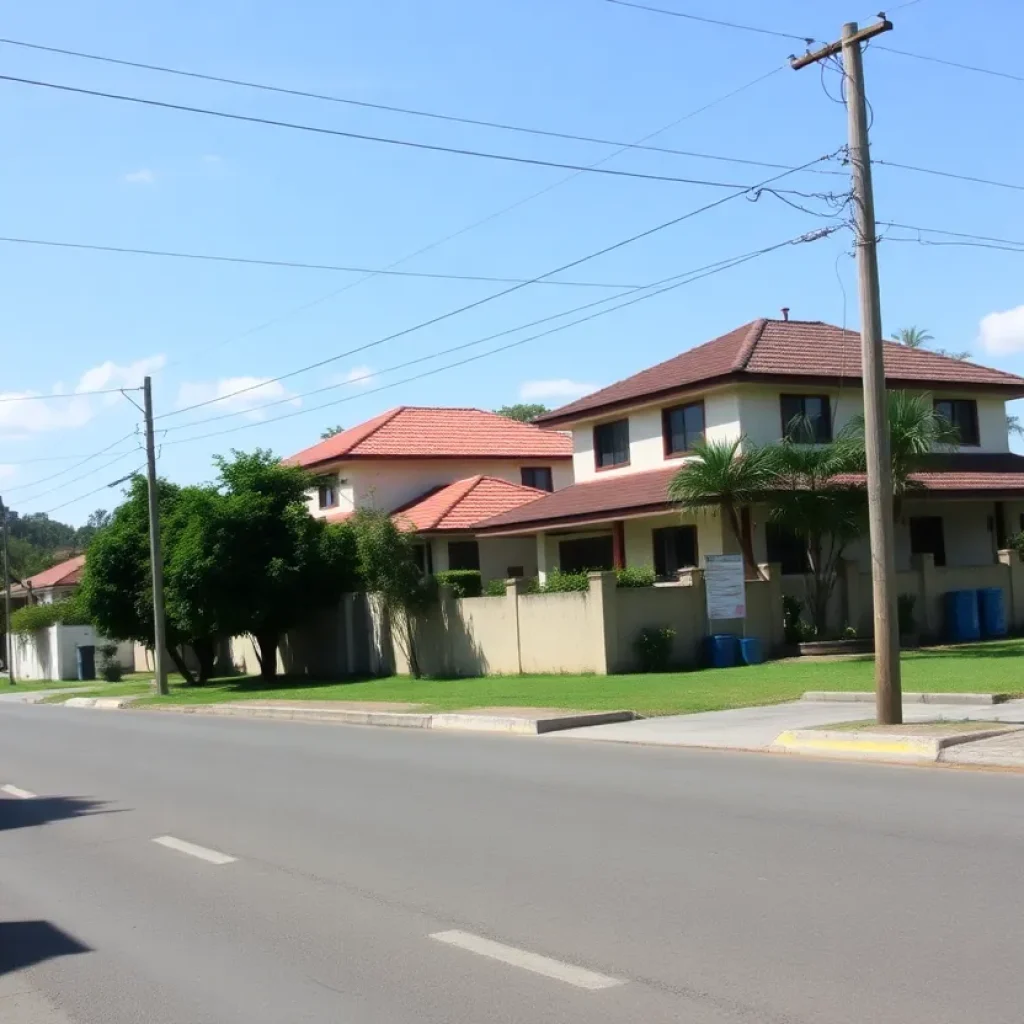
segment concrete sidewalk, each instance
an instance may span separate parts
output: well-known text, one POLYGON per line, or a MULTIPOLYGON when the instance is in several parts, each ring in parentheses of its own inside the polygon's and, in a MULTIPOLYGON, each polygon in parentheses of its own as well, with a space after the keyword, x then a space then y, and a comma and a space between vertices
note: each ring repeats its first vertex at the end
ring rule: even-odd
MULTIPOLYGON (((631 722, 579 728, 564 734, 565 738, 655 745, 764 751, 769 749, 779 735, 786 731, 813 728, 835 723, 873 719, 874 707, 870 703, 802 700, 774 705, 644 719, 631 722)), ((998 704, 935 704, 916 702, 904 704, 904 719, 908 722, 935 721, 994 721, 1024 724, 1024 700, 1013 700, 998 704)))

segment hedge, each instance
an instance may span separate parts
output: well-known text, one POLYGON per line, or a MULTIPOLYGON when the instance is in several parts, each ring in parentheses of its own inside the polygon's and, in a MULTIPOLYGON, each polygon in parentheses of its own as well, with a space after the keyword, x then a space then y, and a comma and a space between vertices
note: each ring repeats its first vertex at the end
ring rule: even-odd
POLYGON ((646 567, 627 567, 616 570, 617 588, 640 588, 653 587, 655 583, 655 573, 653 569, 646 567))
POLYGON ((476 597, 481 596, 483 588, 480 570, 449 570, 435 573, 435 579, 438 586, 449 589, 456 598, 476 597))
POLYGON ((56 624, 73 625, 88 625, 89 621, 76 598, 67 598, 47 604, 27 605, 13 612, 11 616, 11 631, 15 633, 29 633, 48 628, 56 624))

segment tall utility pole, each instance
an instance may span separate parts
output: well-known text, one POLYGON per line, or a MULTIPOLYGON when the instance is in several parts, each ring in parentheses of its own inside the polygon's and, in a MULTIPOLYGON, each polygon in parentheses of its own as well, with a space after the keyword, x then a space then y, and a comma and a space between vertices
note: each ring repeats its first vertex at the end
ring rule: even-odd
POLYGON ((167 648, 166 641, 162 564, 153 416, 151 378, 147 375, 144 379, 144 400, 145 434, 147 462, 148 500, 154 627, 154 660, 156 688, 159 694, 165 695, 169 692, 165 660, 167 648))
POLYGON ((10 565, 8 541, 8 518, 6 506, 0 498, 0 517, 2 517, 2 544, 4 571, 4 603, 5 621, 6 657, 10 685, 15 685, 15 677, 13 653, 13 635, 11 629, 11 588, 12 578, 10 570, 10 565))
POLYGON ((865 441, 872 577, 875 656, 876 709, 879 724, 902 723, 902 707, 894 545, 894 524, 890 445, 883 353, 876 233, 861 43, 894 27, 884 19, 860 31, 854 21, 843 26, 841 40, 790 62, 796 70, 841 52, 845 82, 856 245, 858 257, 863 389, 865 413, 865 441))

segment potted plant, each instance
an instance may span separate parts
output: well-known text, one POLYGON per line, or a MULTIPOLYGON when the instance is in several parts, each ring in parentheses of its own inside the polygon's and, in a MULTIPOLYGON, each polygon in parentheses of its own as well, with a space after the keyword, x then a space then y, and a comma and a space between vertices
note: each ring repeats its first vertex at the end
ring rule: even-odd
POLYGON ((920 638, 918 632, 915 613, 916 595, 908 593, 898 594, 897 606, 900 641, 901 648, 916 648, 920 646, 920 638))

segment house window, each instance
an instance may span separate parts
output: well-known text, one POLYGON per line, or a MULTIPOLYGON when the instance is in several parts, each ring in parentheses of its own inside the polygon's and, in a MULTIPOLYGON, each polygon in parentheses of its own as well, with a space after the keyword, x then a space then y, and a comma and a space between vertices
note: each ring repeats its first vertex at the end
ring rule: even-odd
POLYGON ((420 572, 425 575, 432 575, 433 571, 432 555, 431 548, 429 543, 421 543, 412 545, 412 556, 415 563, 420 572))
POLYGON ((337 504, 337 495, 334 482, 330 480, 325 480, 320 483, 318 487, 318 500, 320 509, 334 508, 337 504))
POLYGON ((959 435, 959 444, 969 446, 978 446, 980 442, 980 437, 977 404, 976 400, 962 399, 936 399, 934 403, 934 413, 949 422, 957 431, 959 435))
POLYGON ((629 464, 630 459, 629 446, 629 426, 628 419, 624 419, 599 425, 594 428, 595 465, 599 469, 629 464))
POLYGON ((562 573, 575 573, 587 571, 607 571, 613 567, 613 540, 611 535, 562 541, 559 545, 559 568, 562 573))
POLYGON ((480 570, 480 563, 478 542, 474 540, 468 541, 448 541, 448 564, 449 570, 480 570))
POLYGON ((923 554, 932 554, 934 558, 934 564, 940 567, 946 565, 946 557, 944 541, 943 521, 941 516, 920 516, 909 518, 910 546, 912 555, 923 554))
POLYGON ((546 491, 553 491, 553 484, 552 471, 550 467, 521 467, 521 483, 525 486, 531 487, 546 491))
POLYGON ((507 566, 505 579, 521 578, 525 576, 525 571, 523 565, 507 566))
POLYGON ((805 395, 783 394, 780 399, 783 438, 802 443, 829 443, 832 439, 832 427, 829 397, 824 395, 805 395))
POLYGON ((704 402, 695 402, 663 410, 663 434, 665 455, 669 456, 682 454, 691 451, 695 443, 703 440, 705 429, 704 402))
POLYGON ((768 562, 780 564, 782 575, 802 575, 810 572, 810 568, 805 539, 794 530, 780 523, 770 522, 766 524, 765 534, 768 562))
POLYGON ((695 566, 697 562, 697 531, 694 525, 653 529, 652 534, 654 566, 656 576, 661 579, 675 579, 679 569, 695 566))

